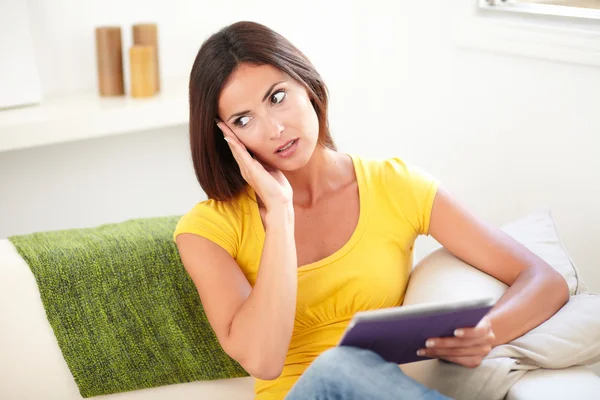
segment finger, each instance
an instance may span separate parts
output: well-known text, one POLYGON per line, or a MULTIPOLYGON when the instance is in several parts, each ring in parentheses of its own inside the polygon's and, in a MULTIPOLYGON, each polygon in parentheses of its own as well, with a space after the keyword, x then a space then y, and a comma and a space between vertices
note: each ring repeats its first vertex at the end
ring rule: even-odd
POLYGON ((484 317, 476 327, 469 327, 457 329, 455 332, 455 336, 463 338, 472 338, 481 337, 487 335, 491 330, 491 324, 488 318, 484 317))
POLYGON ((234 158, 240 167, 241 167, 243 163, 242 164, 241 158, 240 158, 238 149, 235 145, 232 140, 230 140, 225 136, 223 137, 227 144, 234 158))
POLYGON ((222 122, 216 124, 218 128, 223 134, 223 139, 227 142, 230 149, 234 158, 238 164, 241 170, 245 165, 240 147, 241 147, 241 143, 239 141, 227 126, 227 125, 222 122))
POLYGON ((445 348, 429 348, 423 349, 423 356, 434 358, 452 356, 486 356, 491 350, 492 346, 488 344, 469 347, 445 348))
POLYGON ((479 322, 477 325, 477 327, 491 327, 491 322, 488 316, 484 316, 479 322))
MULTIPOLYGON (((230 144, 230 148, 233 148, 237 154, 238 158, 238 164, 240 160, 248 167, 255 166, 256 164, 254 160, 256 160, 241 141, 239 139, 235 133, 231 130, 227 124, 220 120, 215 119, 220 130, 223 132, 225 140, 230 144)), ((260 160, 258 160, 263 167, 265 167, 265 163, 260 160)))
POLYGON ((246 182, 250 183, 249 179, 250 179, 249 167, 244 161, 240 153, 239 147, 236 147, 236 145, 230 141, 226 140, 229 147, 232 155, 235 161, 238 166, 240 173, 242 177, 246 182))
POLYGON ((478 337, 471 338, 457 337, 452 337, 434 338, 426 340, 426 347, 431 348, 447 348, 468 347, 485 344, 491 344, 495 338, 491 331, 486 335, 478 337))
POLYGON ((239 144, 239 138, 238 140, 237 136, 226 123, 218 119, 215 119, 217 126, 221 131, 225 137, 229 139, 229 141, 234 141, 239 144))
POLYGON ((237 137, 225 123, 219 122, 217 125, 224 135, 226 141, 230 144, 230 148, 237 153, 239 158, 238 163, 241 161, 247 165, 245 166, 250 166, 253 159, 249 153, 246 148, 237 137))
POLYGON ((475 356, 472 356, 468 357, 444 357, 440 359, 469 368, 475 368, 481 365, 483 358, 475 356))
POLYGON ((237 164, 244 179, 246 179, 246 176, 247 168, 244 163, 241 159, 235 147, 235 146, 228 142, 228 145, 233 156, 237 164))

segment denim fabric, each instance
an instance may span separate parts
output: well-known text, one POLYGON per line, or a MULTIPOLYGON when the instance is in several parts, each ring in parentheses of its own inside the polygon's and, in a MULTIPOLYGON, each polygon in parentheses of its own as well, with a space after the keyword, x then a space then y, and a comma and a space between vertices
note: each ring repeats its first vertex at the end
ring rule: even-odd
POLYGON ((402 371, 396 364, 388 362, 372 351, 351 347, 344 346, 333 348, 324 352, 309 366, 286 396, 285 400, 392 400, 396 399, 417 400, 435 400, 450 399, 435 391, 428 388, 406 375, 402 371))

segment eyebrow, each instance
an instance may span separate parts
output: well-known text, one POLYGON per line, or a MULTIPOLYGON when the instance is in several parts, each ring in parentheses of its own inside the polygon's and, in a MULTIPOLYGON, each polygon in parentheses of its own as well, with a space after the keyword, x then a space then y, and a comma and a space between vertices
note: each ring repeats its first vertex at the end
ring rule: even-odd
MULTIPOLYGON (((267 99, 269 95, 272 91, 275 86, 281 83, 286 82, 284 81, 279 81, 270 86, 263 97, 262 102, 263 102, 267 99)), ((249 110, 243 110, 245 111, 238 112, 231 115, 227 120, 228 121, 235 117, 245 114, 249 113, 251 111, 249 110)))

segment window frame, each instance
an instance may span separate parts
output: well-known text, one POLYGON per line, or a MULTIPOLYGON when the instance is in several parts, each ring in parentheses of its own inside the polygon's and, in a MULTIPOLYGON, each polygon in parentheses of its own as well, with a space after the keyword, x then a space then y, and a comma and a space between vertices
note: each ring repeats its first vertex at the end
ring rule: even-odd
POLYGON ((453 32, 454 42, 459 48, 528 57, 600 67, 600 24, 597 19, 570 15, 545 14, 524 12, 507 12, 505 7, 491 6, 484 0, 471 0, 455 3, 454 10, 456 14, 453 32))
POLYGON ((484 9, 498 11, 543 15, 572 18, 579 18, 600 20, 600 9, 596 9, 576 7, 560 5, 553 5, 537 3, 528 3, 516 2, 508 0, 479 0, 479 8, 484 9))

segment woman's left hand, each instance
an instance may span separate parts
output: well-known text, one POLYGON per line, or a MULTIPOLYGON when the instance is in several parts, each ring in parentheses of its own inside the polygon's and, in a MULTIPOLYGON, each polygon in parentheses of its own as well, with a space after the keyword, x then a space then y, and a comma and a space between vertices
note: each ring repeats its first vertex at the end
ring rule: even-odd
POLYGON ((478 367, 492 349, 495 338, 490 321, 488 317, 484 317, 476 327, 459 329, 455 333, 454 337, 431 338, 427 340, 426 349, 420 349, 418 354, 424 356, 432 358, 438 358, 470 368, 478 367))

